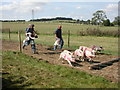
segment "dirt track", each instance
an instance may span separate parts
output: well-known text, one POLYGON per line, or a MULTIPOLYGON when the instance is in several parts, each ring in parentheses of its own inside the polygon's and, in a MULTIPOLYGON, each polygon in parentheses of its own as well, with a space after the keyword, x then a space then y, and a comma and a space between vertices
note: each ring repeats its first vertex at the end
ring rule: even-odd
MULTIPOLYGON (((97 57, 93 59, 94 61, 93 63, 85 62, 77 62, 80 64, 78 64, 73 67, 71 67, 66 63, 63 64, 61 60, 58 60, 59 56, 59 55, 61 51, 54 51, 50 48, 53 48, 50 46, 46 46, 41 44, 37 44, 36 46, 37 48, 38 54, 33 54, 31 53, 31 49, 30 45, 24 48, 26 49, 23 50, 23 54, 24 53, 34 58, 37 58, 39 60, 45 60, 49 62, 51 64, 63 65, 68 67, 77 69, 81 71, 84 71, 88 73, 93 75, 102 76, 109 80, 113 81, 114 82, 118 82, 118 65, 120 62, 113 63, 112 65, 102 68, 99 70, 89 70, 89 66, 92 65, 97 64, 103 61, 109 61, 113 59, 118 58, 117 56, 107 55, 97 55, 97 57)), ((18 42, 8 41, 2 41, 2 50, 5 51, 19 51, 19 44, 18 42)))

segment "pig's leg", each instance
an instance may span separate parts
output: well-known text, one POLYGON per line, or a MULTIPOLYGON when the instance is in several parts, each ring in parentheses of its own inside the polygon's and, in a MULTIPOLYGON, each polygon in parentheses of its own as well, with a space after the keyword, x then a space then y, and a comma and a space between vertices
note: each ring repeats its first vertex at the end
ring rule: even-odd
POLYGON ((72 66, 71 62, 68 60, 67 60, 70 65, 71 66, 72 66))

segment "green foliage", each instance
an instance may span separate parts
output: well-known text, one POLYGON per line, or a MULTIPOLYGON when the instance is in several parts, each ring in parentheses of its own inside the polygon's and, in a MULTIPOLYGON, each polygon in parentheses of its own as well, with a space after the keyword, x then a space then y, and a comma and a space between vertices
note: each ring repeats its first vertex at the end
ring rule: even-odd
MULTIPOLYGON (((79 33, 79 35, 84 36, 90 36, 88 35, 95 36, 107 36, 120 37, 120 35, 119 31, 113 31, 107 30, 103 31, 99 29, 94 28, 94 29, 89 28, 85 31, 81 31, 77 33, 79 33)), ((104 25, 109 25, 107 23, 104 25)), ((110 23, 109 24, 110 26, 110 23)))
POLYGON ((93 24, 99 25, 103 23, 103 21, 107 18, 105 12, 103 10, 100 10, 96 11, 94 14, 93 12, 93 16, 92 20, 93 24))
POLYGON ((110 26, 114 26, 114 24, 112 23, 110 23, 110 26))
POLYGON ((104 20, 103 23, 104 26, 110 26, 110 20, 108 19, 106 20, 104 20))
POLYGON ((114 22, 113 20, 114 25, 120 25, 120 16, 116 16, 118 17, 115 17, 114 22))
POLYGON ((22 88, 20 89, 27 88, 118 88, 117 83, 113 83, 101 77, 97 77, 86 73, 84 72, 79 71, 72 68, 56 65, 52 65, 45 61, 41 61, 37 59, 33 59, 33 58, 18 52, 14 52, 8 51, 7 52, 3 52, 3 78, 2 76, 3 82, 3 89, 8 88, 22 88))

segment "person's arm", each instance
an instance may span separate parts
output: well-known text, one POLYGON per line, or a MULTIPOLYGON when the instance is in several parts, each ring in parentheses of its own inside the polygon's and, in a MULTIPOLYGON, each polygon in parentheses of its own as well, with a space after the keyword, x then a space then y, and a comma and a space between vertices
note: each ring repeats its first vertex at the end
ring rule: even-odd
POLYGON ((37 35, 37 32, 33 29, 35 28, 32 28, 33 34, 36 35, 37 35))
POLYGON ((37 33, 34 29, 34 32, 33 30, 34 34, 38 34, 37 33))
POLYGON ((29 30, 29 28, 26 28, 25 35, 26 36, 30 36, 28 35, 27 34, 29 30))
POLYGON ((55 32, 55 38, 59 38, 57 36, 57 29, 55 32))

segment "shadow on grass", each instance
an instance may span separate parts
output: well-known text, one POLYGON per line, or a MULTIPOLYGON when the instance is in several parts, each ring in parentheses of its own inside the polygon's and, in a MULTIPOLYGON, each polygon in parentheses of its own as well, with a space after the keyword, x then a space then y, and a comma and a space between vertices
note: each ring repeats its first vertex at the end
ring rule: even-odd
POLYGON ((100 53, 97 53, 97 55, 113 55, 109 53, 98 52, 100 53))
POLYGON ((80 63, 85 62, 87 62, 91 64, 97 63, 101 63, 101 61, 94 61, 96 60, 92 61, 88 61, 88 59, 85 59, 85 61, 76 60, 76 62, 80 63))
POLYGON ((98 63, 102 63, 99 61, 86 61, 91 64, 98 63))
MULTIPOLYGON (((13 81, 13 79, 15 79, 14 77, 10 76, 9 77, 5 78, 4 77, 2 78, 2 89, 9 89, 10 88, 12 89, 13 88, 14 89, 14 88, 25 88, 26 86, 30 86, 31 85, 31 83, 24 83, 27 80, 24 77, 17 77, 17 79, 13 81), (24 84, 23 84, 24 83, 24 84)), ((4 75, 4 74, 3 74, 4 75)))
POLYGON ((48 53, 43 53, 46 54, 52 55, 55 54, 60 54, 62 52, 46 52, 48 53))
POLYGON ((71 64, 75 67, 81 67, 84 66, 77 63, 77 62, 72 62, 71 64))

